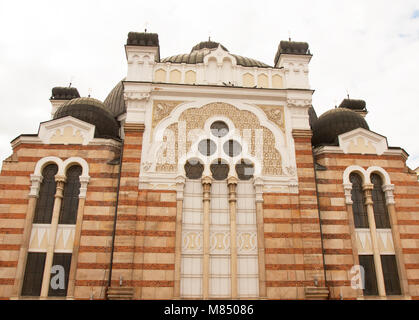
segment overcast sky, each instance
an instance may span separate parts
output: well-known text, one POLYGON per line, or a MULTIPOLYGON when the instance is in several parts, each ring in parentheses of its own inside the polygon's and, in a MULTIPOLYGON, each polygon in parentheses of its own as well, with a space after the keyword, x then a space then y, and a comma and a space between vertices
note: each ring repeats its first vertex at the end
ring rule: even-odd
POLYGON ((390 146, 402 146, 409 154, 408 165, 413 169, 419 165, 419 2, 414 0, 392 1, 387 0, 315 1, 266 1, 260 0, 242 1, 183 1, 103 1, 41 1, 0 0, 0 106, 2 113, 0 120, 0 160, 4 159, 11 154, 10 140, 23 133, 36 133, 40 122, 50 119, 50 103, 51 89, 55 86, 67 86, 71 80, 82 96, 87 96, 91 87, 91 96, 103 101, 109 92, 126 74, 126 61, 124 47, 129 30, 143 32, 145 27, 159 35, 161 58, 181 53, 189 53, 194 44, 209 39, 220 42, 232 53, 253 58, 272 65, 279 42, 291 36, 293 41, 308 41, 313 57, 310 64, 310 82, 314 90, 313 103, 318 116, 341 102, 348 92, 351 98, 366 100, 368 112, 367 119, 371 130, 386 136, 390 146))

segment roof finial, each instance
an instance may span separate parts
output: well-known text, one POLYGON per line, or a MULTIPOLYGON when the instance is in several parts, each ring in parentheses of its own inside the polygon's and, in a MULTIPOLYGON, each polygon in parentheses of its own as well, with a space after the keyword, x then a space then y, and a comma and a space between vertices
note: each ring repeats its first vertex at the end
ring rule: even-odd
POLYGON ((91 95, 92 88, 89 88, 88 91, 88 96, 90 99, 91 95))
POLYGON ((347 88, 346 90, 347 95, 347 99, 350 99, 349 93, 347 88))
POLYGON ((74 77, 75 76, 71 76, 70 78, 69 89, 71 87, 74 77))
POLYGON ((288 36, 290 43, 291 41, 291 33, 289 29, 288 31, 288 36))
POLYGON ((148 22, 146 21, 144 25, 145 29, 145 34, 147 32, 148 22))

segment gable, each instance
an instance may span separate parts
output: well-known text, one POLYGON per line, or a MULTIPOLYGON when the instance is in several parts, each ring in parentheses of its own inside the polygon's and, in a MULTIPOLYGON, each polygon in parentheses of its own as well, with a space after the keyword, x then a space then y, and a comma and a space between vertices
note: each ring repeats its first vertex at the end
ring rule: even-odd
POLYGON ((45 122, 40 124, 39 133, 39 137, 44 144, 77 144, 86 145, 94 138, 95 126, 86 122, 80 120, 70 116, 69 116, 45 122))
POLYGON ((363 128, 358 128, 340 135, 338 136, 339 141, 339 145, 345 154, 351 153, 362 154, 372 154, 381 155, 388 150, 388 146, 386 137, 385 137, 363 128))

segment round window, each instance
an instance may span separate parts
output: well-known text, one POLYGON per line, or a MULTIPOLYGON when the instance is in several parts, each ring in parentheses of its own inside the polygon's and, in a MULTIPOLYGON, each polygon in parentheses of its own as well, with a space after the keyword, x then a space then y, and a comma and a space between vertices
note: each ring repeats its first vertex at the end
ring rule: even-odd
POLYGON ((200 153, 206 156, 210 156, 214 154, 215 153, 217 148, 216 143, 209 139, 205 139, 205 140, 200 141, 198 145, 198 149, 200 153))
POLYGON ((231 157, 234 157, 240 154, 242 150, 241 144, 234 140, 229 140, 224 143, 223 148, 224 152, 231 157))
POLYGON ((210 128, 211 132, 214 136, 219 138, 223 137, 228 134, 229 130, 229 129, 226 123, 222 121, 215 121, 215 122, 211 124, 210 128))

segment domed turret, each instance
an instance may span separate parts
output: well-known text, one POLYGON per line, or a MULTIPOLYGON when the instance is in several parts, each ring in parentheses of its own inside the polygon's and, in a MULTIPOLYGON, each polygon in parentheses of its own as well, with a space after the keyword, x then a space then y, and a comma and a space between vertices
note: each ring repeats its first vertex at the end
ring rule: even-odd
POLYGON ((102 102, 96 99, 83 97, 70 100, 60 107, 57 110, 54 115, 54 119, 70 116, 89 123, 95 125, 95 138, 118 138, 119 134, 119 127, 118 123, 114 118, 111 112, 106 108, 102 102))
POLYGON ((113 88, 104 101, 105 106, 113 115, 116 118, 122 114, 126 112, 126 107, 123 93, 124 93, 123 79, 122 81, 118 82, 116 86, 113 88))
POLYGON ((324 113, 314 122, 312 130, 313 130, 312 142, 313 146, 330 145, 338 145, 338 137, 339 135, 353 130, 359 128, 363 128, 369 130, 369 126, 363 116, 349 109, 343 108, 335 108, 324 113))

